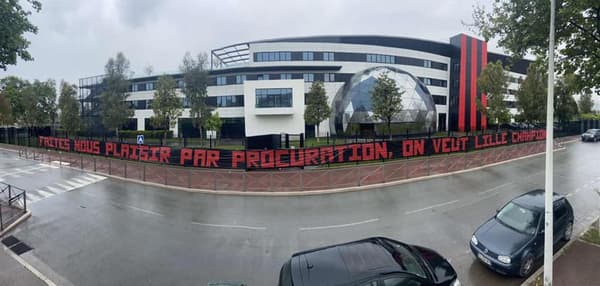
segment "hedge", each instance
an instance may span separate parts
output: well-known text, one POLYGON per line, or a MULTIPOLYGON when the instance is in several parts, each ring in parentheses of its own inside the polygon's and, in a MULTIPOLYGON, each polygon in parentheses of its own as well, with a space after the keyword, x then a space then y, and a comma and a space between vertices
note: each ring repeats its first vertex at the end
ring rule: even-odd
MULTIPOLYGON (((119 136, 122 138, 137 138, 137 135, 144 135, 145 138, 153 138, 157 139, 164 138, 164 130, 138 131, 126 130, 122 130, 124 131, 119 131, 119 136)), ((173 137, 173 133, 170 129, 167 133, 167 138, 171 138, 173 137)))

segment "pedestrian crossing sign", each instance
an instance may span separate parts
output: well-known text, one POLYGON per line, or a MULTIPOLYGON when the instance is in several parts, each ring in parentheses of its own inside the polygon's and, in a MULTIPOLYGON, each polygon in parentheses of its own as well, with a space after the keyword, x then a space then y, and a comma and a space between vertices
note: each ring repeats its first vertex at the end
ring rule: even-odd
POLYGON ((137 144, 144 144, 144 135, 137 135, 137 144))

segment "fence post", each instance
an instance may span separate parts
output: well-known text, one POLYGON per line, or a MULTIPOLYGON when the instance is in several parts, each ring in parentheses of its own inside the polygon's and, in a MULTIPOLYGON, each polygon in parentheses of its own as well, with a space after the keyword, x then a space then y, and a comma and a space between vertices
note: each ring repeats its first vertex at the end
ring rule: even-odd
POLYGON ((142 163, 143 169, 143 176, 142 180, 145 181, 146 181, 146 165, 142 163))
POLYGON ((9 207, 11 204, 11 196, 12 198, 11 190, 11 186, 9 183, 8 188, 9 195, 8 197, 9 207))
POLYGON ((26 213, 27 209, 26 196, 26 191, 23 191, 23 200, 24 210, 26 213))
POLYGON ((83 155, 80 155, 80 169, 83 170, 83 155))
POLYGON ((303 191, 304 190, 303 183, 303 178, 302 173, 304 173, 300 170, 297 171, 299 175, 300 185, 300 191, 303 191))
POLYGON ((124 167, 124 176, 125 178, 129 177, 127 175, 127 165, 128 165, 126 161, 123 161, 124 167))
POLYGON ((93 157, 94 171, 95 173, 97 171, 96 164, 96 159, 97 158, 93 157))
POLYGON ((109 165, 109 175, 112 175, 112 166, 111 161, 113 160, 109 159, 108 161, 109 165))
POLYGON ((214 173, 213 190, 216 191, 217 191, 217 172, 215 171, 214 173))
POLYGON ((59 165, 62 169, 62 160, 61 156, 62 152, 61 151, 57 152, 59 153, 59 165))
POLYGON ((188 168, 188 188, 192 189, 191 188, 191 170, 192 169, 188 168))
POLYGON ((357 178, 358 176, 357 186, 359 186, 360 188, 361 184, 361 166, 359 166, 357 167, 358 171, 358 175, 357 178))

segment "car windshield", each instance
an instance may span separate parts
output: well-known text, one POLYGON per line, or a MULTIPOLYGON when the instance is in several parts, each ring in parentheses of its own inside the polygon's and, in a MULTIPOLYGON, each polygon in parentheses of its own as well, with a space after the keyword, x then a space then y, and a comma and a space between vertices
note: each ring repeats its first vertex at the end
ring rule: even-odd
POLYGON ((538 212, 522 207, 510 201, 504 208, 500 210, 496 216, 497 219, 503 224, 520 232, 528 234, 533 234, 535 233, 540 215, 538 212))
POLYGON ((597 131, 597 129, 589 129, 584 133, 595 134, 597 131))
POLYGON ((393 248, 393 252, 392 254, 395 261, 401 266, 403 270, 424 278, 427 277, 421 265, 412 251, 405 246, 401 244, 391 241, 387 241, 393 248))

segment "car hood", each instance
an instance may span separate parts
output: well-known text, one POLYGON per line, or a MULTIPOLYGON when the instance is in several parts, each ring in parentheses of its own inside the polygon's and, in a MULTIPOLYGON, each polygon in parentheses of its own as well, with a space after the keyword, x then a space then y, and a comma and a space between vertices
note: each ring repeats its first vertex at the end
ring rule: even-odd
POLYGON ((474 234, 478 241, 478 243, 482 245, 489 250, 499 255, 509 255, 513 254, 522 248, 527 242, 531 240, 532 235, 521 233, 499 222, 496 218, 492 218, 480 227, 474 234))
POLYGON ((434 280, 436 284, 454 280, 457 276, 456 272, 447 260, 435 251, 431 249, 419 246, 413 246, 418 252, 425 263, 427 264, 433 275, 434 280))

